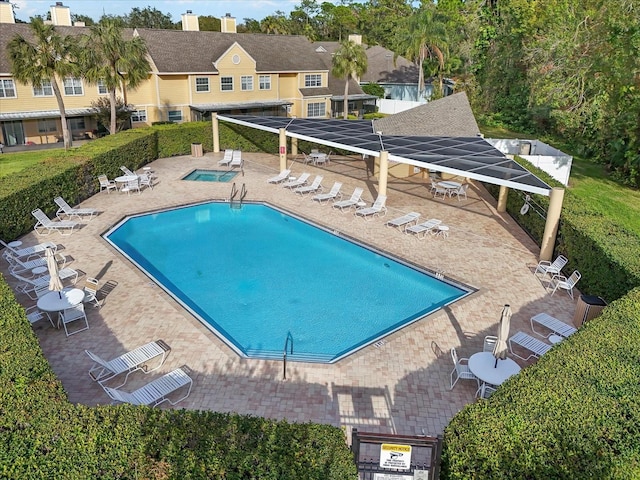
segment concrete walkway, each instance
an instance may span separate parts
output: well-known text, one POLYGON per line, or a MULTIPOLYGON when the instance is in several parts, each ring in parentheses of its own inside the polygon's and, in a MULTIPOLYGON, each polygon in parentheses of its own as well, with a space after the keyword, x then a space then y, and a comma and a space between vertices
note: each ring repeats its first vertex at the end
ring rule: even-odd
MULTIPOLYGON (((376 432, 437 435, 463 406, 475 400, 475 382, 461 381, 449 391, 452 362, 449 351, 454 346, 462 358, 482 349, 484 335, 495 335, 502 306, 510 303, 513 313, 511 332, 530 331, 529 318, 543 311, 571 324, 576 304, 563 291, 550 296, 532 272, 540 250, 508 215, 496 213, 495 202, 479 184, 472 184, 467 201, 433 199, 424 180, 390 179, 387 204, 390 210, 385 218, 368 221, 300 197, 265 181, 278 172, 278 156, 244 153, 246 175, 237 177, 237 182, 246 184, 249 199, 267 201, 424 267, 444 271, 446 276, 479 289, 475 294, 389 336, 377 346, 369 346, 333 365, 289 363, 287 381, 282 381, 282 362, 241 359, 101 238, 101 234, 128 214, 229 196, 231 184, 180 181, 183 176, 196 168, 214 168, 222 153, 196 158, 185 156, 157 160, 151 164, 159 179, 154 189, 130 195, 117 192, 96 194, 80 206, 98 208, 103 212, 71 236, 29 234, 22 239, 26 245, 49 239, 64 246, 62 252, 74 259, 70 266, 112 288, 100 310, 87 306, 90 329, 68 338, 45 321, 33 325, 44 353, 73 402, 92 405, 109 403, 109 398, 87 373, 92 363, 84 352, 85 348, 109 359, 154 339, 162 339, 173 348, 163 368, 146 376, 136 372, 124 388, 131 389, 185 363, 192 369, 195 382, 192 394, 177 407, 242 413, 300 422, 312 421, 376 432), (430 236, 419 240, 384 226, 384 221, 410 211, 420 212, 423 219, 440 218, 451 228, 448 239, 430 236)), ((354 187, 363 186, 368 203, 375 199, 377 182, 371 175, 371 168, 358 158, 338 157, 322 168, 293 163, 292 172, 322 173, 327 190, 335 180, 343 181, 345 194, 350 195, 354 187)), ((22 294, 18 298, 25 306, 35 303, 22 294)), ((2 262, 2 271, 6 276, 6 262, 2 262)))

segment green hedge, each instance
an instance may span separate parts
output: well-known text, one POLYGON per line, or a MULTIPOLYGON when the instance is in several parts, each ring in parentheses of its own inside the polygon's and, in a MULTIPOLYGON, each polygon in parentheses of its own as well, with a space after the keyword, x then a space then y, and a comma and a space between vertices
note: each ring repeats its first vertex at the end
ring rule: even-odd
MULTIPOLYGON (((578 289, 586 294, 600 296, 609 302, 621 297, 634 288, 640 286, 640 237, 620 226, 613 223, 611 219, 594 210, 582 199, 577 197, 569 189, 565 193, 556 246, 554 255, 563 254, 570 260, 564 270, 568 275, 576 268, 582 275, 578 289)), ((520 210, 524 202, 523 193, 510 189, 507 200, 507 211, 529 234, 540 245, 546 220, 538 215, 532 206, 526 215, 521 215, 520 210)), ((517 160, 551 186, 563 186, 541 170, 518 157, 517 160)), ((531 195, 532 199, 540 208, 545 215, 548 209, 549 197, 538 195, 531 195)), ((485 188, 497 199, 499 191, 499 186, 486 184, 485 188)))
POLYGON ((296 480, 301 479, 334 480, 357 479, 357 473, 343 433, 339 428, 317 424, 296 424, 243 415, 198 411, 152 409, 127 405, 92 407, 71 404, 43 355, 34 332, 5 280, 0 276, 0 416, 0 479, 112 479, 116 478, 159 479, 251 479, 296 480))
POLYGON ((479 400, 460 411, 445 429, 441 478, 449 480, 460 479, 617 479, 640 479, 640 288, 635 290, 608 306, 601 316, 591 321, 573 335, 556 346, 533 365, 528 367, 504 384, 487 400, 479 400))

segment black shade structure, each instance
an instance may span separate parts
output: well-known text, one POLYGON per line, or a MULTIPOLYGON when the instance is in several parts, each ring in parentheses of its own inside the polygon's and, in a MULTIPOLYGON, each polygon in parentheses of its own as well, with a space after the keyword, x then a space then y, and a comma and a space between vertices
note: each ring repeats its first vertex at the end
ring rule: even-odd
POLYGON ((377 132, 373 123, 367 120, 351 120, 295 118, 240 115, 238 116, 218 115, 219 120, 263 130, 277 134, 280 128, 285 128, 287 136, 328 146, 334 148, 377 157, 381 151, 387 151, 391 162, 403 163, 435 171, 461 176, 488 183, 546 196, 550 193, 551 187, 513 160, 507 157, 481 137, 408 136, 386 135, 382 132, 377 132))

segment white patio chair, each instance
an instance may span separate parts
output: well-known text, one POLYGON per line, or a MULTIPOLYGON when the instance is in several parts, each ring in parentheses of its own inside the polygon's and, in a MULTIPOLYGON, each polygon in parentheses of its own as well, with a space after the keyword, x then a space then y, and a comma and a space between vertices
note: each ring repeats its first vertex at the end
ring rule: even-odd
POLYGON ((493 352, 496 344, 497 342, 497 338, 498 337, 489 335, 484 337, 483 350, 483 352, 493 352))
POLYGON ((438 197, 438 195, 441 195, 443 199, 448 195, 450 194, 450 190, 441 186, 432 183, 431 192, 433 196, 434 199, 438 197))
POLYGON ((125 186, 121 188, 120 192, 126 192, 128 196, 131 192, 135 191, 139 194, 141 193, 140 184, 140 177, 138 177, 134 180, 130 180, 126 182, 125 186))
POLYGON ((48 317, 40 310, 35 305, 25 309, 27 319, 29 320, 30 324, 33 324, 48 317))
POLYGON ((568 278, 562 275, 554 275, 551 280, 550 284, 550 288, 553 287, 551 294, 552 296, 558 288, 566 290, 572 300, 573 298, 573 289, 580 279, 581 275, 579 271, 575 270, 568 278))
POLYGON ((311 200, 317 201, 321 204, 330 200, 336 201, 336 199, 341 199, 342 197, 341 189, 342 185, 342 182, 335 182, 331 189, 328 193, 320 193, 313 196, 311 200))
POLYGON ((171 349, 163 340, 157 340, 138 347, 111 360, 107 361, 103 359, 96 354, 85 349, 85 353, 95 362, 89 370, 89 374, 91 378, 101 384, 121 374, 126 373, 124 380, 119 386, 111 388, 119 388, 125 384, 130 374, 139 370, 146 374, 156 370, 162 366, 171 349), (159 363, 153 368, 149 369, 147 363, 152 360, 159 358, 159 363))
POLYGON ((519 331, 508 339, 509 349, 511 354, 521 359, 526 361, 533 357, 534 358, 538 358, 550 350, 552 346, 533 337, 522 331, 519 331), (513 344, 517 345, 532 353, 525 358, 514 351, 513 344))
POLYGON ((435 228, 439 226, 442 222, 441 220, 432 218, 423 222, 405 228, 405 234, 415 234, 418 238, 426 236, 427 233, 433 233, 435 228))
POLYGON ((372 219, 378 216, 385 216, 387 209, 385 205, 387 197, 384 195, 378 195, 374 203, 371 207, 365 207, 357 208, 354 214, 357 216, 361 216, 366 219, 372 219))
POLYGON ((70 235, 79 224, 78 222, 67 220, 52 220, 40 209, 36 209, 32 211, 32 215, 36 218, 37 221, 34 227, 35 232, 40 235, 45 235, 51 233, 52 231, 56 231, 63 235, 70 235))
POLYGON ((322 175, 317 175, 314 180, 310 185, 303 186, 293 189, 293 192, 302 195, 313 193, 320 191, 321 192, 323 188, 321 184, 323 177, 322 175))
POLYGON ((117 186, 115 182, 116 181, 110 180, 108 179, 107 175, 99 175, 98 177, 100 188, 100 193, 104 190, 106 190, 108 194, 109 192, 111 189, 117 190, 117 186))
POLYGON ((385 223, 386 226, 388 226, 400 229, 405 229, 412 224, 415 224, 420 216, 420 213, 414 212, 410 212, 404 215, 390 220, 385 223))
POLYGON ((333 208, 339 208, 342 212, 346 209, 348 210, 352 207, 356 207, 361 201, 361 197, 364 190, 360 187, 356 187, 352 195, 349 199, 343 200, 338 201, 333 203, 333 208))
POLYGON ((469 187, 469 184, 462 184, 458 189, 450 191, 449 194, 451 197, 456 196, 458 201, 460 201, 462 196, 463 196, 466 201, 467 197, 467 191, 469 187))
POLYGON ((281 185, 285 188, 293 189, 306 185, 309 178, 311 174, 306 172, 303 172, 299 177, 294 180, 288 180, 281 185))
POLYGON ((86 277, 85 284, 83 289, 85 296, 83 302, 86 303, 92 303, 95 307, 100 308, 100 303, 97 297, 99 282, 98 280, 92 277, 86 277))
POLYGON ((135 405, 144 405, 156 407, 167 400, 172 406, 185 399, 189 396, 193 383, 193 381, 187 372, 189 367, 183 366, 156 379, 130 393, 102 385, 105 392, 110 398, 116 402, 129 403, 135 405), (177 400, 170 400, 168 396, 179 389, 188 385, 188 390, 186 394, 177 400))
POLYGON ((497 389, 485 383, 482 383, 482 384, 475 394, 476 398, 488 399, 497 389))
POLYGON ((140 188, 145 187, 147 187, 153 190, 153 179, 154 177, 149 173, 144 173, 139 176, 139 184, 140 188))
POLYGON ((79 220, 87 216, 90 221, 94 215, 97 215, 98 211, 92 208, 74 208, 69 205, 62 197, 58 196, 59 197, 54 198, 54 202, 58 205, 59 209, 55 212, 57 217, 62 220, 62 215, 65 215, 69 219, 76 216, 79 220))
POLYGON ((59 313, 59 321, 63 326, 67 337, 86 330, 89 329, 88 321, 85 313, 83 304, 81 302, 80 304, 64 310, 59 313), (77 329, 70 331, 67 326, 71 323, 82 320, 84 321, 84 326, 82 326, 77 329))
POLYGON ((284 169, 286 170, 283 170, 277 175, 268 179, 267 182, 270 183, 274 184, 278 184, 286 180, 289 176, 292 170, 288 169, 284 169))
POLYGON ((548 274, 552 276, 560 274, 563 267, 568 263, 568 259, 564 255, 559 255, 553 262, 545 261, 540 261, 537 265, 533 275, 537 275, 539 272, 542 273, 542 277, 548 274))
POLYGON ((224 152, 223 158, 216 163, 221 166, 227 166, 231 163, 232 159, 233 150, 231 149, 226 149, 224 152))
POLYGON ((479 379, 473 374, 469 368, 468 363, 468 358, 458 358, 455 348, 451 348, 451 356, 454 364, 454 368, 451 373, 451 383, 450 390, 453 389, 458 380, 461 379, 474 380, 479 388, 479 379), (454 378, 454 373, 455 375, 455 381, 454 378))

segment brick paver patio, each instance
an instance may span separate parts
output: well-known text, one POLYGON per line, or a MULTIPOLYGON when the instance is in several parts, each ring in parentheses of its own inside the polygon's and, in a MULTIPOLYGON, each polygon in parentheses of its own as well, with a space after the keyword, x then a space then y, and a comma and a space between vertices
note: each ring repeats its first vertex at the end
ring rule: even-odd
MULTIPOLYGON (((472 184, 467 201, 432 199, 425 180, 390 179, 387 204, 390 210, 385 218, 367 221, 299 196, 265 181, 278 172, 278 158, 272 155, 243 153, 245 174, 235 180, 246 185, 249 200, 264 200, 429 269, 443 270, 447 276, 479 289, 476 293, 389 336, 378 346, 369 346, 333 365, 288 363, 287 381, 282 381, 282 361, 243 360, 103 240, 101 234, 127 214, 212 199, 223 199, 230 194, 230 183, 187 182, 179 180, 194 168, 216 168, 222 153, 196 158, 187 156, 156 160, 151 165, 159 177, 156 187, 141 194, 100 193, 81 204, 103 212, 70 237, 53 234, 43 238, 32 233, 21 239, 26 245, 50 239, 63 246, 62 252, 74 260, 69 266, 114 287, 99 310, 87 305, 90 330, 68 337, 45 321, 33 325, 43 351, 67 391, 70 401, 90 405, 109 403, 109 398, 87 373, 92 363, 84 352, 85 348, 109 359, 154 339, 164 339, 173 349, 163 367, 147 376, 137 373, 131 376, 125 390, 184 364, 191 368, 195 382, 191 395, 177 407, 242 413, 300 422, 312 421, 376 432, 437 435, 464 405, 474 401, 475 383, 460 380, 453 391, 449 390, 452 362, 448 351, 454 346, 462 358, 482 349, 484 335, 495 335, 502 306, 508 302, 513 310, 511 332, 522 330, 530 333, 529 318, 543 311, 571 324, 576 304, 562 291, 550 296, 532 272, 540 249, 508 215, 496 212, 495 202, 479 184, 472 184), (429 236, 421 240, 384 226, 384 221, 410 211, 420 212, 423 219, 438 217, 451 227, 448 239, 429 236)), ((323 173, 326 189, 336 180, 344 182, 343 191, 349 195, 355 186, 363 186, 369 203, 376 195, 377 182, 368 166, 358 158, 340 157, 322 168, 293 163, 293 172, 323 173)), ((25 306, 35 303, 22 294, 18 298, 25 306)), ((6 261, 1 268, 11 284, 16 284, 6 273, 6 261)))

